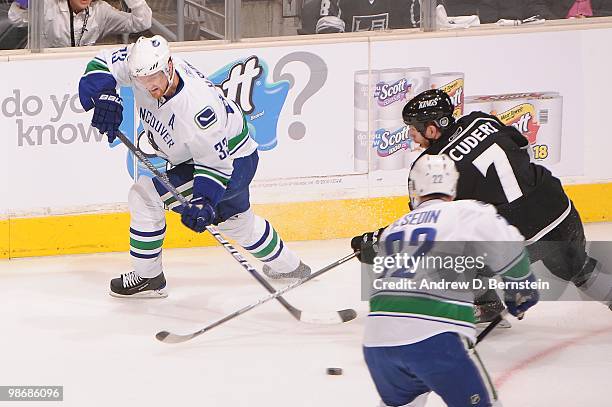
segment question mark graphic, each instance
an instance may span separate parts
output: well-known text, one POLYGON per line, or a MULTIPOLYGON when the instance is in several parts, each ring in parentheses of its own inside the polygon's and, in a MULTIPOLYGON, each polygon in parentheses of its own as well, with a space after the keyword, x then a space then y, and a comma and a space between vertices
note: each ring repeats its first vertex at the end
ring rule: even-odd
MULTIPOLYGON (((327 79, 328 73, 328 69, 324 60, 317 55, 307 52, 295 52, 286 55, 278 61, 273 72, 273 79, 276 83, 281 80, 285 80, 289 82, 290 90, 295 86, 295 77, 291 74, 282 72, 286 65, 292 62, 302 62, 308 66, 310 70, 310 76, 306 85, 297 96, 294 102, 293 109, 293 114, 297 116, 301 114, 302 108, 308 99, 318 92, 324 85, 327 79)), ((294 140, 300 140, 306 135, 306 128, 303 122, 298 121, 291 123, 288 129, 289 137, 294 140)))

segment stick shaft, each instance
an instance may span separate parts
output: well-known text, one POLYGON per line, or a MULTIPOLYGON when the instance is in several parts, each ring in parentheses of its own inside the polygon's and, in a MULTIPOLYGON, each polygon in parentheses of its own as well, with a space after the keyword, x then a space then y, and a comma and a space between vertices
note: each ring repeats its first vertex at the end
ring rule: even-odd
POLYGON ((508 313, 507 309, 503 309, 505 310, 501 311, 477 337, 476 344, 477 344, 486 338, 489 334, 504 318, 507 314, 508 313))
POLYGON ((163 342, 183 342, 203 334, 218 326, 239 316, 273 299, 277 299, 282 295, 315 278, 354 258, 358 254, 352 253, 319 270, 318 271, 303 279, 297 281, 271 294, 228 315, 189 335, 175 335, 168 333, 162 335, 157 338, 163 342))
MULTIPOLYGON (((121 141, 160 181, 164 186, 174 197, 179 202, 184 206, 190 205, 187 199, 179 193, 177 189, 172 185, 167 175, 159 171, 150 161, 120 130, 116 135, 121 141)), ((268 292, 272 293, 277 292, 232 245, 219 233, 216 227, 210 225, 205 228, 232 256, 235 260, 255 278, 268 292)), ((292 314, 295 318, 299 320, 301 315, 301 311, 290 304, 281 296, 275 297, 280 304, 292 314)))

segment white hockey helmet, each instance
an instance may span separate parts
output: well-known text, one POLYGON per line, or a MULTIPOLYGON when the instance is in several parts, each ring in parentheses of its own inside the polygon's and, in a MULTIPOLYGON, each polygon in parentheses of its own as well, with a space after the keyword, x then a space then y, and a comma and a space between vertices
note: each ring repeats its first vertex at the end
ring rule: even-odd
POLYGON ((453 198, 456 196, 457 184, 459 177, 454 161, 446 154, 440 155, 422 155, 412 166, 408 179, 408 186, 411 210, 418 207, 421 202, 421 197, 432 194, 441 194, 449 196, 453 198))
POLYGON ((127 59, 130 75, 135 78, 153 75, 158 72, 163 72, 167 79, 171 83, 174 74, 174 70, 171 71, 169 65, 171 58, 168 42, 161 35, 156 35, 150 38, 142 36, 133 44, 128 53, 127 59))

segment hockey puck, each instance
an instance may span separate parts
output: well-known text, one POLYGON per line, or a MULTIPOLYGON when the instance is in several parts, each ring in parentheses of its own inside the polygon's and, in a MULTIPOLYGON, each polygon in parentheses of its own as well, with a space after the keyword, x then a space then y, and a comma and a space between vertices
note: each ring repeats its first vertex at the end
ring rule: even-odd
POLYGON ((328 376, 329 375, 342 375, 343 373, 342 369, 340 368, 327 368, 326 372, 328 376))

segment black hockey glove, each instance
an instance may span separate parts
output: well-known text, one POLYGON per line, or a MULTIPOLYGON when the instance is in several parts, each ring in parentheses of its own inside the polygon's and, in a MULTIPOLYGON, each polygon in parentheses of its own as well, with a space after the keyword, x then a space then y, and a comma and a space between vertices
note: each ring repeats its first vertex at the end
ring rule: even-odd
POLYGON ((381 228, 373 232, 370 232, 351 238, 351 247, 356 254, 357 252, 357 258, 363 263, 370 264, 374 264, 374 259, 377 255, 379 251, 379 245, 378 247, 379 238, 382 234, 385 228, 381 228))

